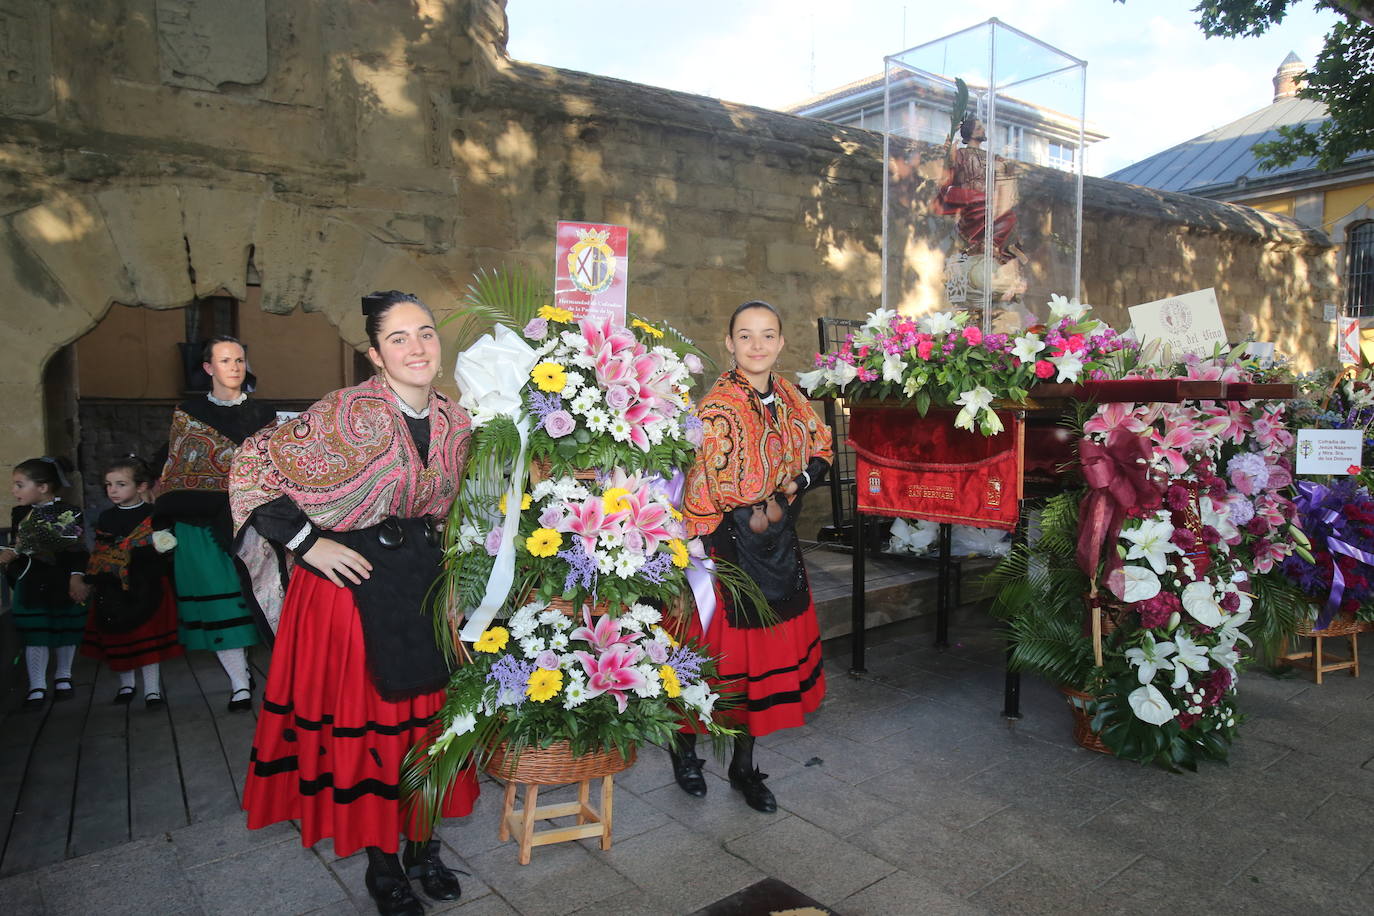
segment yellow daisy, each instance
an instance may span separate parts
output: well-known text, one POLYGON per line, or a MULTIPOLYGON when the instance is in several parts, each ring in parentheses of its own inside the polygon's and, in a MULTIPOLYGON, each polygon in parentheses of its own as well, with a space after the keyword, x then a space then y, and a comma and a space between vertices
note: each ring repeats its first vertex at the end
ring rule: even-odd
POLYGON ((550 321, 564 323, 570 323, 574 317, 571 311, 553 306, 546 305, 540 308, 537 314, 538 317, 550 321))
POLYGON ((550 670, 539 668, 534 671, 528 680, 525 694, 536 702, 544 702, 557 695, 563 685, 563 673, 558 670, 550 670))
POLYGON ((666 695, 670 698, 677 698, 681 693, 681 685, 674 669, 671 665, 664 664, 659 669, 659 674, 666 695))
POLYGON ((555 555, 562 545, 563 541, 562 535, 557 530, 542 527, 535 530, 526 540, 526 548, 530 554, 536 557, 550 557, 555 555))
POLYGON ((631 321, 631 326, 645 331, 656 338, 663 338, 664 332, 641 320, 636 319, 631 321))
MULTIPOLYGON (((532 503, 532 496, 528 493, 523 493, 521 497, 521 501, 520 505, 521 511, 528 510, 532 503)), ((503 493, 499 501, 498 508, 498 513, 505 515, 508 503, 508 493, 503 493)))
POLYGON ((684 568, 689 565, 690 560, 688 551, 684 542, 681 539, 675 538, 668 541, 668 545, 672 554, 672 563, 678 568, 684 568))
POLYGON ((629 493, 629 489, 618 487, 612 487, 603 492, 603 510, 607 515, 630 507, 627 497, 629 493))
POLYGON ((486 653, 494 654, 499 652, 505 647, 509 640, 509 632, 503 627, 497 626, 485 631, 473 645, 474 650, 486 653))
POLYGON ((566 386, 566 370, 560 363, 546 361, 538 364, 531 370, 531 376, 540 390, 547 392, 559 392, 566 386))

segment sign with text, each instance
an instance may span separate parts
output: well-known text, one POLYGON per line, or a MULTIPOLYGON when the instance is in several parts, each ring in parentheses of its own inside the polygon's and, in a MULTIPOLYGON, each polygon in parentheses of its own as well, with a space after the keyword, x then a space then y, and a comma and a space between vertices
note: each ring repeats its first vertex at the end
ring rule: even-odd
POLYGON ((1221 317, 1214 290, 1209 288, 1128 308, 1135 335, 1144 349, 1154 344, 1154 362, 1168 362, 1190 353, 1210 357, 1218 345, 1225 351, 1229 342, 1221 317))
POLYGON ((1359 319, 1355 317, 1340 317, 1337 322, 1338 334, 1337 345, 1339 362, 1343 365, 1358 365, 1360 358, 1360 332, 1359 319))
POLYGON ((628 229, 622 226, 561 221, 557 223, 556 242, 554 305, 571 311, 577 320, 588 316, 598 321, 609 317, 616 324, 625 325, 628 275, 628 229))
POLYGON ((1362 465, 1363 430, 1299 429, 1296 448, 1296 474, 1358 475, 1362 465))

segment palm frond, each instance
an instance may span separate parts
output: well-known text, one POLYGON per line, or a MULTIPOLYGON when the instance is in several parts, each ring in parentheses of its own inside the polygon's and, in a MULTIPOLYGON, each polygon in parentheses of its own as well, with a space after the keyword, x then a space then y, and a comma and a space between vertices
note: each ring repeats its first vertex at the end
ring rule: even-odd
POLYGON ((1251 619, 1243 629, 1255 642, 1266 658, 1272 661, 1282 652, 1286 640, 1312 612, 1311 599, 1279 574, 1252 576, 1254 600, 1251 619))
POLYGON ((541 307, 551 303, 552 291, 548 281, 523 266, 490 271, 479 269, 468 287, 462 304, 441 321, 442 326, 457 322, 457 348, 462 349, 499 322, 517 331, 534 318, 541 307))

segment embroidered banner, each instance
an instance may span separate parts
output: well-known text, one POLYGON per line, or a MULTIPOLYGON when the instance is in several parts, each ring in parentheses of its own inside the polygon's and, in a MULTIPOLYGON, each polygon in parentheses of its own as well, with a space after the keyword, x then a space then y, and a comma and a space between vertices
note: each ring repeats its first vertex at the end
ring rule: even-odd
POLYGON ((857 505, 860 513, 910 518, 1013 530, 1017 523, 1024 459, 1024 428, 1014 411, 998 411, 1006 429, 992 438, 953 427, 954 411, 932 410, 923 418, 915 410, 878 407, 851 407, 849 419, 849 444, 855 449, 857 505))

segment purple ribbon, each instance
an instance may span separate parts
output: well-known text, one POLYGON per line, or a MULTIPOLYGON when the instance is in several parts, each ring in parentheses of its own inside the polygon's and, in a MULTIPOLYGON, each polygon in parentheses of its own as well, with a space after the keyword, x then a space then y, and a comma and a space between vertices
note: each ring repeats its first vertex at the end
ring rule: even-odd
POLYGON ((1314 630, 1324 630, 1339 611, 1345 586, 1344 577, 1334 554, 1340 554, 1350 557, 1367 566, 1374 567, 1374 554, 1356 548, 1335 536, 1336 524, 1341 517, 1338 511, 1321 507, 1329 492, 1329 488, 1311 481, 1297 481, 1298 495, 1295 502, 1302 514, 1311 517, 1330 528, 1332 533, 1325 536, 1326 547, 1332 554, 1332 582, 1330 594, 1313 627, 1314 630))
MULTIPOLYGON (((714 562, 709 558, 692 558, 689 566, 685 571, 685 576, 694 596, 699 621, 703 634, 708 629, 717 607, 715 587, 714 562)), ((666 481, 658 475, 649 478, 650 485, 662 488, 675 508, 681 509, 685 486, 685 475, 679 470, 675 470, 671 479, 666 481)))

